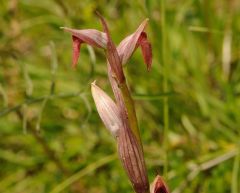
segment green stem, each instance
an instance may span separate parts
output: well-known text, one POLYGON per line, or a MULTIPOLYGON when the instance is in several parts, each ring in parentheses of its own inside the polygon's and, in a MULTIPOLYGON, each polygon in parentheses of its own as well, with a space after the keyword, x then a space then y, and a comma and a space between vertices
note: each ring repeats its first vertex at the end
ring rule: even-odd
POLYGON ((125 81, 119 85, 123 98, 127 112, 129 120, 130 127, 133 133, 136 137, 138 141, 141 145, 142 147, 141 136, 140 138, 140 133, 137 120, 135 109, 133 100, 130 93, 127 85, 125 81))
MULTIPOLYGON (((166 57, 166 33, 165 14, 165 0, 162 0, 161 3, 161 7, 162 29, 162 47, 161 51, 162 59, 162 65, 164 70, 163 77, 163 91, 164 93, 168 92, 168 69, 166 57)), ((169 114, 168 97, 165 97, 163 103, 163 108, 164 126, 164 144, 165 156, 164 171, 164 175, 167 180, 168 166, 168 140, 169 122, 169 114)))

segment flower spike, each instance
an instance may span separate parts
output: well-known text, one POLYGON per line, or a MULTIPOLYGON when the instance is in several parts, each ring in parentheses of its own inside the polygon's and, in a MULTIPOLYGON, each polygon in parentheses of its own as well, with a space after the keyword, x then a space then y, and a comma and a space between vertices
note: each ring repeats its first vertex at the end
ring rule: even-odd
MULTIPOLYGON (((108 75, 109 79, 115 98, 116 103, 101 89, 93 81, 91 88, 92 95, 99 115, 107 129, 115 136, 118 149, 119 157, 136 193, 149 193, 149 184, 146 165, 145 164, 143 149, 133 100, 130 93, 127 83, 126 84, 123 67, 137 48, 141 47, 143 57, 149 71, 151 67, 152 59, 152 50, 151 45, 147 38, 147 35, 144 31, 149 19, 145 19, 140 25, 135 32, 128 36, 120 42, 119 46, 117 48, 111 38, 108 26, 104 18, 98 13, 97 14, 101 21, 103 28, 103 32, 93 29, 78 30, 69 28, 62 28, 66 31, 71 33, 73 44, 73 66, 76 66, 82 42, 95 47, 103 48, 106 52, 108 75)), ((160 176, 155 179, 155 180, 150 193, 169 193, 167 187, 160 176)))

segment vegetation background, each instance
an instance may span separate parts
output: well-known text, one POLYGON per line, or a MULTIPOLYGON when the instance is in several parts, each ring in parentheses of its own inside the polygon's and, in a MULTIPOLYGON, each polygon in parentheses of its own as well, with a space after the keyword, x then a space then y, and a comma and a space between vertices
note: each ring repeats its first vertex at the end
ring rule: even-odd
POLYGON ((97 9, 107 20, 114 40, 117 44, 122 38, 134 31, 144 18, 148 17, 150 21, 147 31, 153 46, 153 64, 151 72, 147 72, 139 49, 125 68, 129 85, 134 96, 150 180, 152 181, 156 174, 163 175, 164 165, 167 170, 166 177, 172 193, 198 193, 202 192, 227 193, 240 193, 240 43, 240 0, 169 0, 164 2, 152 0, 98 0, 70 1, 56 0, 0 0, 0 193, 6 193, 85 192, 94 193, 113 193, 132 192, 132 189, 116 155, 116 146, 114 140, 104 127, 96 111, 90 92, 90 83, 96 79, 101 87, 109 92, 110 88, 107 80, 105 56, 101 50, 83 46, 77 70, 71 69, 71 36, 60 29, 61 25, 80 29, 87 28, 102 29, 99 20, 94 13, 97 9), (169 123, 169 129, 164 131, 164 123, 169 123), (169 109, 169 113, 164 112, 164 108, 169 109))

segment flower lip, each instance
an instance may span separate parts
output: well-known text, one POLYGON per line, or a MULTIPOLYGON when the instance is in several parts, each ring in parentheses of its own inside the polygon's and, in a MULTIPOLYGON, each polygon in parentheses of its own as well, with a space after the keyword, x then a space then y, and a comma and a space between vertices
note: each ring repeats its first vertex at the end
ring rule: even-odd
POLYGON ((80 50, 82 42, 80 39, 74 36, 72 36, 72 48, 73 46, 72 53, 72 66, 73 68, 76 67, 78 59, 80 54, 80 50))

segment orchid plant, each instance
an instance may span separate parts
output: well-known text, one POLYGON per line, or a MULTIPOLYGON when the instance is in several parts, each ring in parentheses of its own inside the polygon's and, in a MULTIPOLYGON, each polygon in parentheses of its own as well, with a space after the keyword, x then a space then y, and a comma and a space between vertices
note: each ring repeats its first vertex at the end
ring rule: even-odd
POLYGON ((62 28, 66 31, 71 33, 73 50, 72 64, 74 68, 78 62, 81 45, 85 43, 92 46, 104 49, 105 51, 107 62, 108 76, 115 99, 115 101, 110 98, 101 88, 97 86, 95 80, 91 85, 91 92, 96 105, 97 110, 105 126, 112 134, 115 137, 118 149, 119 157, 136 193, 162 193, 167 193, 168 189, 162 178, 159 176, 156 177, 152 185, 150 190, 142 143, 137 121, 134 103, 127 85, 123 69, 123 65, 126 64, 131 56, 138 47, 141 47, 143 58, 148 70, 151 70, 152 58, 152 49, 147 37, 147 33, 144 31, 148 23, 148 19, 145 19, 140 25, 135 32, 123 39, 117 47, 116 47, 111 38, 109 29, 104 18, 99 14, 98 14, 103 27, 103 32, 93 29, 86 29, 80 30, 64 27, 62 28))

